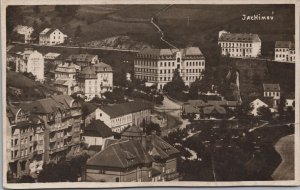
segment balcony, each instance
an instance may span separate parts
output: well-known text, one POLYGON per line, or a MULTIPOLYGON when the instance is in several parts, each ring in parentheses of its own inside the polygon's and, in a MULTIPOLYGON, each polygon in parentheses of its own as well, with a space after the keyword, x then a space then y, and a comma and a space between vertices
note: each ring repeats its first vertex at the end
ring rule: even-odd
POLYGON ((165 174, 165 181, 172 181, 180 178, 180 174, 177 172, 172 172, 174 173, 165 174))

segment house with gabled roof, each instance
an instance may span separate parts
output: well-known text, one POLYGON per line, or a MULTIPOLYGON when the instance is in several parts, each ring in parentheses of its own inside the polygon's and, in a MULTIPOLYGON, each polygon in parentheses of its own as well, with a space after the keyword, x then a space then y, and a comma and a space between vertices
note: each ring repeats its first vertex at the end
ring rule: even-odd
POLYGON ((96 154, 87 161, 83 174, 83 181, 96 182, 138 182, 161 181, 169 181, 178 180, 179 174, 177 171, 177 158, 179 155, 179 151, 173 147, 168 143, 153 133, 151 136, 142 136, 140 140, 131 140, 127 139, 115 140, 111 142, 100 152, 96 154))
POLYGON ((261 40, 258 35, 258 34, 235 33, 231 33, 223 30, 219 32, 219 36, 218 43, 221 49, 221 54, 225 56, 235 57, 238 58, 257 57, 261 55, 261 40))
POLYGON ((59 29, 55 28, 45 28, 39 35, 39 43, 40 45, 44 45, 51 46, 60 44, 64 43, 66 38, 67 38, 67 35, 60 31, 59 29))
POLYGON ((274 107, 273 105, 274 109, 279 104, 281 93, 280 85, 277 83, 264 83, 263 86, 263 90, 264 98, 268 98, 272 99, 273 103, 274 107))
POLYGON ((295 42, 289 41, 276 41, 275 44, 275 52, 274 56, 275 61, 285 62, 294 63, 295 63, 295 42))

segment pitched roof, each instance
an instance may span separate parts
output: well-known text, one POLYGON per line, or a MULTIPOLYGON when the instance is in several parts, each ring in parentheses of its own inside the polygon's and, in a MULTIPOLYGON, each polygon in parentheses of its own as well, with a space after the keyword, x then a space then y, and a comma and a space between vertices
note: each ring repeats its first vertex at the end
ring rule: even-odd
POLYGON ((45 113, 43 114, 53 113, 57 111, 59 109, 66 110, 64 109, 69 109, 73 100, 73 98, 67 95, 55 95, 57 96, 52 96, 49 98, 42 99, 34 101, 29 103, 25 103, 21 104, 21 107, 24 109, 29 111, 33 113, 45 113))
POLYGON ((133 125, 128 127, 122 132, 121 136, 124 137, 141 137, 142 135, 142 130, 140 129, 141 128, 135 125, 133 125))
POLYGON ((226 111, 224 107, 218 106, 208 106, 203 108, 203 113, 206 114, 212 114, 213 112, 217 112, 219 114, 226 114, 226 111))
POLYGON ((84 134, 83 132, 82 136, 99 137, 105 138, 113 136, 113 132, 112 132, 111 128, 108 127, 103 121, 99 120, 92 120, 90 124, 87 125, 84 129, 84 134))
POLYGON ((78 76, 79 78, 88 79, 97 79, 97 75, 95 71, 95 67, 89 66, 88 67, 84 67, 81 72, 80 72, 78 76))
POLYGON ((88 115, 95 111, 98 107, 98 106, 93 103, 84 102, 82 106, 83 107, 81 108, 85 110, 87 115, 88 115))
POLYGON ((103 62, 100 62, 92 66, 96 67, 95 68, 96 72, 112 72, 113 71, 111 66, 103 62))
POLYGON ((39 34, 42 35, 49 35, 57 29, 53 28, 46 28, 39 34))
POLYGON ((257 34, 253 34, 237 33, 224 33, 219 37, 219 41, 232 42, 261 42, 261 41, 258 35, 257 34))
POLYGON ((130 101, 132 102, 128 102, 120 104, 116 104, 111 106, 107 106, 102 108, 98 108, 100 109, 107 114, 112 118, 115 118, 124 115, 137 112, 148 109, 151 109, 152 107, 153 106, 149 103, 142 101, 130 101))
POLYGON ((153 159, 146 151, 142 146, 140 142, 132 140, 121 140, 117 142, 110 145, 100 152, 96 154, 87 161, 86 165, 119 168, 128 168, 134 166, 140 165, 141 164, 145 164, 153 162, 153 159))
POLYGON ((182 57, 189 56, 201 56, 203 55, 199 47, 186 47, 188 48, 180 49, 145 49, 141 50, 138 54, 140 55, 155 56, 171 56, 173 59, 177 51, 182 53, 182 57))
POLYGON ((281 92, 280 91, 280 86, 277 82, 277 84, 263 84, 263 87, 264 91, 281 92))
POLYGON ((275 44, 275 48, 291 48, 292 46, 292 42, 290 41, 276 41, 275 44))
POLYGON ((86 54, 71 54, 68 58, 68 60, 75 60, 77 62, 88 62, 88 63, 92 62, 93 58, 98 55, 86 54))

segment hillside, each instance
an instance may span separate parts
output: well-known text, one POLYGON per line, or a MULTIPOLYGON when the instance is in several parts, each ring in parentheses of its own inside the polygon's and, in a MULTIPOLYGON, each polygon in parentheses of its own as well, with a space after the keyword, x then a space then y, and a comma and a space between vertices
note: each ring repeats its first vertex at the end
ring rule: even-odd
POLYGON ((53 94, 58 93, 53 87, 46 84, 42 84, 38 82, 33 81, 33 80, 28 78, 23 75, 22 74, 11 71, 7 71, 6 79, 7 85, 7 101, 14 101, 12 102, 19 101, 29 101, 44 98, 48 96, 53 94))

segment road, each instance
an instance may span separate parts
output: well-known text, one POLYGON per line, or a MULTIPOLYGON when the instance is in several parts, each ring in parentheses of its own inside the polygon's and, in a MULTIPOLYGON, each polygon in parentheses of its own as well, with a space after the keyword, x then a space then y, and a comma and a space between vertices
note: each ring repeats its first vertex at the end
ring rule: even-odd
POLYGON ((273 172, 272 177, 275 180, 294 180, 294 173, 295 175, 294 166, 294 152, 295 147, 294 140, 295 136, 294 135, 290 135, 282 138, 275 144, 275 148, 278 153, 280 154, 282 161, 275 171, 273 172))
POLYGON ((168 122, 167 126, 163 128, 162 129, 162 136, 166 136, 169 132, 173 131, 179 128, 184 128, 189 124, 188 120, 183 120, 181 117, 181 104, 170 99, 166 96, 164 96, 163 105, 157 106, 154 109, 159 112, 162 113, 163 117, 166 114, 168 122))

